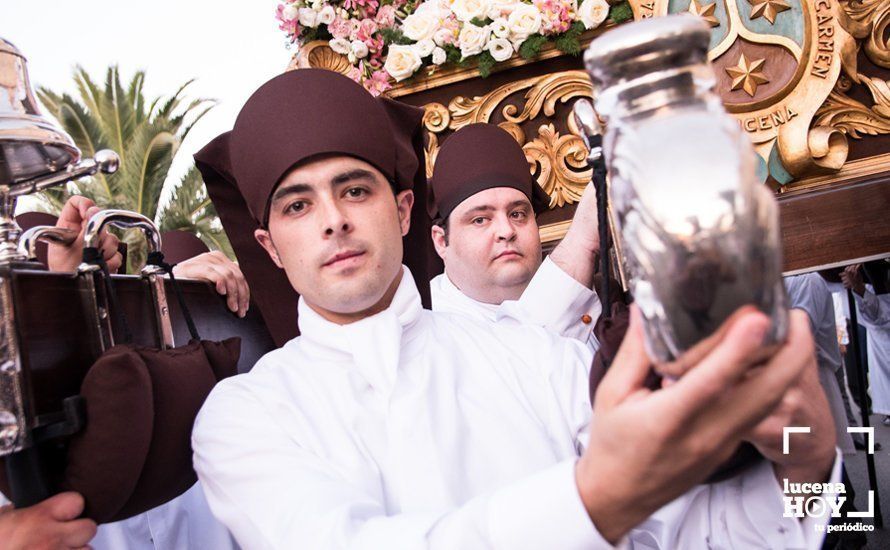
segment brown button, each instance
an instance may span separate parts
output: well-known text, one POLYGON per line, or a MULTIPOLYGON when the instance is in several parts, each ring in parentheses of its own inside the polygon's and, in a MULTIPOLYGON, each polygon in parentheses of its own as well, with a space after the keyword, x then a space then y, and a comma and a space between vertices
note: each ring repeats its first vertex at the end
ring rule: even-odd
POLYGON ((581 319, 584 324, 589 324, 593 321, 590 315, 586 314, 583 315, 582 315, 581 319))

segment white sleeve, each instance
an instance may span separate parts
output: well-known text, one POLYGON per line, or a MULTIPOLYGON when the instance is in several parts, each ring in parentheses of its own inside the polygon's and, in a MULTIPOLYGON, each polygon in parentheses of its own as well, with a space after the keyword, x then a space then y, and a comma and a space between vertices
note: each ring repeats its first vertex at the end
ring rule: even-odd
POLYGON ((519 299, 515 301, 505 301, 498 310, 499 317, 509 317, 524 323, 542 327, 565 337, 576 339, 586 343, 591 339, 593 326, 602 311, 602 306, 595 292, 575 280, 548 258, 546 258, 519 299))
POLYGON ((861 316, 860 320, 863 324, 874 327, 879 328, 890 326, 890 294, 886 294, 878 296, 868 289, 861 297, 854 292, 853 294, 861 316))
POLYGON ((388 515, 383 501, 351 481, 344 472, 287 437, 275 418, 257 398, 240 388, 217 386, 200 412, 193 433, 194 463, 213 514, 229 528, 242 547, 253 549, 289 548, 332 549, 451 549, 455 548, 544 549, 613 548, 595 529, 581 501, 574 479, 574 458, 557 464, 532 476, 474 498, 455 509, 388 515))
MULTIPOLYGON (((738 476, 715 484, 698 486, 659 510, 629 534, 628 538, 635 546, 661 548, 771 548, 820 549, 825 529, 830 518, 827 510, 821 516, 803 518, 785 517, 784 493, 775 476, 772 464, 766 460, 738 476)), ((841 482, 841 456, 838 450, 829 483, 841 482)))

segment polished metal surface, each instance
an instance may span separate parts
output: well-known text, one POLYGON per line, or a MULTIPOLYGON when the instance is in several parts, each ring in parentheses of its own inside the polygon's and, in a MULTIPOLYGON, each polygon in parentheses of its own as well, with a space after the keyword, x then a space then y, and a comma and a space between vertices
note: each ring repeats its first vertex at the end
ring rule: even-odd
POLYGON ((756 157, 750 142, 712 91, 715 76, 706 59, 710 29, 695 16, 667 16, 624 25, 593 41, 585 55, 585 64, 594 84, 597 112, 607 123, 603 147, 610 175, 609 195, 618 246, 636 303, 643 314, 649 351, 658 361, 671 361, 706 337, 743 304, 753 304, 773 319, 769 341, 782 341, 788 325, 781 279, 781 256, 777 204, 771 192, 755 179, 756 157))
POLYGON ((71 245, 76 239, 79 233, 75 230, 53 226, 41 225, 43 226, 35 226, 23 232, 19 239, 18 246, 18 252, 28 260, 37 260, 37 242, 45 242, 59 244, 66 246, 71 245))
POLYGON ((153 221, 141 214, 125 210, 109 209, 95 213, 87 222, 84 238, 84 247, 98 247, 101 231, 107 226, 111 226, 126 229, 140 229, 145 236, 149 253, 161 250, 161 241, 160 234, 153 221))
POLYGON ((0 346, 2 353, 0 360, 0 456, 4 456, 21 450, 30 443, 30 435, 28 429, 28 394, 26 390, 18 348, 18 341, 15 335, 15 320, 10 279, 7 271, 0 275, 0 346))
POLYGON ((69 136, 41 114, 30 83, 25 58, 10 42, 0 38, 0 185, 14 188, 18 183, 42 175, 62 171, 80 160, 80 152, 69 136))

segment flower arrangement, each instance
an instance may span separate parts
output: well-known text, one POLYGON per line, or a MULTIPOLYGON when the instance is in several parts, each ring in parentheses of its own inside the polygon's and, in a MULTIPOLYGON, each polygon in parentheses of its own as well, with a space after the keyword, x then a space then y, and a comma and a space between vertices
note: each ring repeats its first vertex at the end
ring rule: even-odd
POLYGON ((280 29, 286 33, 289 43, 303 44, 313 40, 327 40, 332 50, 345 56, 352 66, 350 76, 376 96, 398 82, 409 78, 424 67, 451 64, 465 66, 475 62, 482 77, 488 76, 495 65, 518 54, 525 58, 534 58, 544 45, 553 42, 559 50, 575 55, 580 53, 580 35, 586 30, 596 28, 610 18, 618 23, 632 17, 627 2, 612 6, 605 0, 295 0, 278 4, 276 15, 280 29))

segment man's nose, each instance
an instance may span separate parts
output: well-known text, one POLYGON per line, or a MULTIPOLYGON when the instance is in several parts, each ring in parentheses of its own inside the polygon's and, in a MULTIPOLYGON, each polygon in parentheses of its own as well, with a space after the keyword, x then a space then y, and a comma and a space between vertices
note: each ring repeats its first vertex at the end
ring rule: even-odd
POLYGON ((350 222, 340 206, 334 201, 322 201, 320 206, 322 217, 323 231, 325 236, 329 237, 350 232, 352 228, 350 222))
POLYGON ((497 240, 510 242, 516 239, 517 234, 514 226, 507 216, 496 216, 494 221, 497 240))

